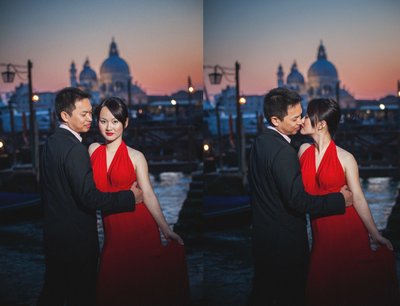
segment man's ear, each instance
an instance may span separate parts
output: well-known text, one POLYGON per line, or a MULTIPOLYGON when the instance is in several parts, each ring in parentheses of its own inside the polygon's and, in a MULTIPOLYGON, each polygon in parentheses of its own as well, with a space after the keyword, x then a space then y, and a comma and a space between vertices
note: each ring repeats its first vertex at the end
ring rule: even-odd
POLYGON ((63 111, 60 113, 62 121, 64 122, 68 122, 69 117, 70 117, 68 113, 65 111, 63 111))
POLYGON ((276 116, 272 116, 270 119, 271 124, 275 127, 279 125, 280 119, 277 117, 276 116))

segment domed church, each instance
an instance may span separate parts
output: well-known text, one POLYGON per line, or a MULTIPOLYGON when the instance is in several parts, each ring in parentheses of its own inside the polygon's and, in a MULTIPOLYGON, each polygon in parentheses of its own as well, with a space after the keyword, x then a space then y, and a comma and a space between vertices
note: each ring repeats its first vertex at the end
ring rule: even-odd
POLYGON ((355 98, 343 88, 340 88, 340 82, 337 70, 333 63, 328 60, 324 45, 321 41, 317 54, 317 60, 313 63, 311 65, 307 73, 307 81, 305 82, 303 75, 298 71, 296 62, 292 65, 291 70, 286 80, 286 84, 284 81, 284 74, 282 65, 279 65, 277 74, 278 82, 278 87, 285 87, 293 90, 300 94, 303 98, 303 107, 306 107, 307 103, 312 99, 319 98, 332 98, 336 100, 339 98, 339 101, 341 108, 350 108, 355 107, 355 98))
POLYGON ((109 56, 105 59, 100 68, 100 78, 98 79, 95 71, 90 66, 88 57, 87 58, 79 75, 79 84, 76 77, 77 72, 74 61, 71 63, 70 72, 70 80, 71 86, 78 87, 92 95, 95 103, 99 103, 100 100, 111 96, 117 96, 123 98, 128 103, 135 104, 147 103, 147 96, 144 90, 139 87, 137 83, 132 84, 132 78, 129 67, 125 60, 120 57, 117 45, 113 38, 109 50, 109 56))

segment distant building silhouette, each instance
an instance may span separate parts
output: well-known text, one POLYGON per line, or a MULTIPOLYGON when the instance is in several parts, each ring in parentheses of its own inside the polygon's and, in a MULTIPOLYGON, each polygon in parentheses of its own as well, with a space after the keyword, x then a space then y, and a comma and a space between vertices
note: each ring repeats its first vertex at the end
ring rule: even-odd
POLYGON ((286 80, 286 84, 284 81, 284 73, 281 63, 278 67, 277 76, 277 83, 278 87, 285 87, 293 90, 300 94, 303 98, 303 107, 305 108, 311 99, 320 98, 332 98, 339 101, 341 108, 355 108, 355 98, 344 88, 340 86, 340 81, 337 70, 334 64, 328 60, 324 45, 321 41, 317 54, 317 60, 310 65, 307 74, 307 80, 305 80, 302 74, 298 70, 296 60, 292 65, 291 70, 286 80))
POLYGON ((108 58, 104 60, 100 68, 100 77, 98 78, 96 73, 90 66, 89 59, 87 58, 79 75, 79 83, 77 79, 77 71, 74 60, 71 64, 70 69, 70 86, 78 87, 92 95, 94 103, 98 103, 101 99, 112 96, 118 96, 126 100, 127 103, 136 104, 140 104, 147 103, 147 94, 136 82, 132 83, 133 78, 128 65, 125 60, 120 57, 117 45, 113 39, 110 45, 108 58))

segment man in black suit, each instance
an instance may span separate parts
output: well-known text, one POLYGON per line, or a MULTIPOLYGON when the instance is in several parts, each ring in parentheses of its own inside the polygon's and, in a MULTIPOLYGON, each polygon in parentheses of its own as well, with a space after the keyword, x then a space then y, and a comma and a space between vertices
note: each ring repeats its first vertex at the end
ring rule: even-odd
POLYGON ((90 101, 90 95, 76 88, 65 88, 56 95, 55 102, 56 113, 61 123, 60 127, 48 139, 43 149, 40 162, 41 195, 44 208, 44 248, 46 269, 45 274, 45 282, 37 305, 83 305, 87 306, 95 304, 95 289, 99 249, 98 240, 96 210, 100 210, 108 213, 114 213, 134 210, 135 204, 143 200, 142 191, 134 184, 130 190, 113 193, 104 193, 97 190, 93 178, 92 169, 87 148, 81 143, 82 139, 80 133, 87 132, 90 128, 92 120, 92 107, 90 101))
POLYGON ((267 130, 256 138, 251 151, 249 166, 249 179, 251 191, 253 222, 252 236, 253 244, 254 266, 253 290, 251 298, 251 305, 304 305, 305 291, 309 254, 305 213, 321 216, 344 213, 345 207, 351 205, 352 199, 352 193, 345 187, 338 193, 334 193, 323 196, 311 196, 304 191, 301 175, 300 166, 296 151, 290 144, 290 136, 296 134, 303 124, 301 102, 301 97, 296 93, 284 88, 278 88, 271 90, 264 98, 264 115, 270 125, 267 130))

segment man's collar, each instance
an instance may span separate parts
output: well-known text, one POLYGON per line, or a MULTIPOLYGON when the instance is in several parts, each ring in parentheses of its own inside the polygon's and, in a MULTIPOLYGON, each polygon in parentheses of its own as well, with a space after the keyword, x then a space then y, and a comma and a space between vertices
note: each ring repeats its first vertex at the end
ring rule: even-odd
POLYGON ((290 143, 291 143, 291 141, 290 137, 282 133, 275 128, 275 127, 268 125, 267 128, 271 129, 277 132, 284 137, 287 142, 290 143))
POLYGON ((59 127, 62 128, 63 128, 69 131, 81 142, 82 142, 82 137, 78 134, 80 133, 78 133, 70 128, 70 127, 63 123, 61 123, 59 127))

